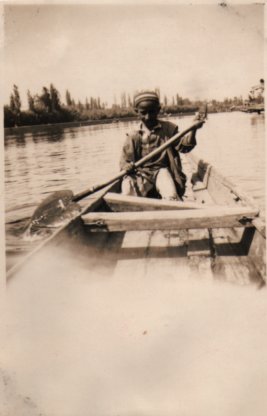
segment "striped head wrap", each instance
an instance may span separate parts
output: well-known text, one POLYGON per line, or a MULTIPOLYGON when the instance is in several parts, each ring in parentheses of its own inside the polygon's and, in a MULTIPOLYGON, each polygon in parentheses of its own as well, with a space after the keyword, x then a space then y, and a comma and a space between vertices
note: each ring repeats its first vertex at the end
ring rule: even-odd
POLYGON ((153 101, 158 104, 159 104, 159 98, 156 92, 152 91, 144 91, 137 93, 134 97, 134 107, 137 107, 141 102, 146 101, 153 101))

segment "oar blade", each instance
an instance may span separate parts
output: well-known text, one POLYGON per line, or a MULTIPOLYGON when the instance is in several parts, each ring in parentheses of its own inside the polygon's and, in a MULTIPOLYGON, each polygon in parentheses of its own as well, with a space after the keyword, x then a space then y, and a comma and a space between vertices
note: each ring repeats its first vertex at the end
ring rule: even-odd
POLYGON ((32 216, 28 225, 26 232, 27 235, 31 235, 39 232, 43 229, 52 228, 62 225, 66 220, 69 220, 74 217, 77 213, 81 212, 81 207, 77 203, 73 202, 73 192, 70 190, 64 190, 62 191, 58 191, 50 195, 42 201, 42 203, 37 207, 32 216))

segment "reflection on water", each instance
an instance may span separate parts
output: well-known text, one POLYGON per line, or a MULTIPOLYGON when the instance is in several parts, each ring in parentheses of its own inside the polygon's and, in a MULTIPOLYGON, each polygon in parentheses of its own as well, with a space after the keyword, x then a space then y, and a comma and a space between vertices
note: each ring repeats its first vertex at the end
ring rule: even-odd
MULTIPOLYGON (((137 122, 120 123, 66 128, 59 126, 49 126, 45 129, 36 128, 5 137, 5 163, 6 207, 7 211, 17 208, 39 203, 48 193, 62 189, 71 189, 78 192, 92 185, 98 184, 118 173, 120 152, 126 133, 137 126, 137 122)), ((264 203, 264 116, 236 112, 236 113, 210 114, 205 126, 198 132, 198 145, 194 151, 204 159, 215 165, 224 175, 240 185, 258 200, 262 207, 264 203)), ((180 131, 189 126, 192 121, 192 117, 181 117, 170 119, 179 125, 180 131)))

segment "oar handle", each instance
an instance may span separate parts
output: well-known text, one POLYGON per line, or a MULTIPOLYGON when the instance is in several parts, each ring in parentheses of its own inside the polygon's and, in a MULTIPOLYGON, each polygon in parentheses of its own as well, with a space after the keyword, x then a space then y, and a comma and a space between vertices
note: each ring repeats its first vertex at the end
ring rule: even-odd
MULTIPOLYGON (((182 132, 175 135, 168 140, 149 154, 142 158, 132 165, 133 170, 138 168, 155 156, 159 154, 166 149, 176 142, 191 131, 200 128, 203 124, 204 120, 200 120, 195 123, 186 129, 182 132)), ((101 184, 92 187, 88 189, 73 196, 73 201, 77 202, 82 199, 100 190, 118 180, 123 178, 128 173, 128 170, 122 170, 115 176, 111 179, 101 184)), ((179 148, 180 148, 182 144, 180 141, 179 148)))

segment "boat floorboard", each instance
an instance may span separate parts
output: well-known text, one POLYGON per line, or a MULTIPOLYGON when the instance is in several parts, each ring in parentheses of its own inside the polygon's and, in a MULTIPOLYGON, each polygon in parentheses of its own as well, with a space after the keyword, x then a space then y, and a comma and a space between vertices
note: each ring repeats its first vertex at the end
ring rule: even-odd
MULTIPOLYGON (((262 278, 255 265, 247 255, 246 248, 242 247, 239 240, 229 243, 229 236, 231 236, 232 230, 228 232, 224 229, 213 230, 203 229, 198 230, 136 231, 130 231, 123 233, 109 233, 105 243, 97 252, 95 246, 87 258, 90 263, 90 270, 99 267, 115 279, 140 277, 144 278, 159 275, 165 279, 182 280, 190 278, 214 280, 225 280, 238 285, 245 285, 253 283, 262 284, 262 278), (94 257, 91 259, 92 253, 94 257)), ((91 233, 92 246, 95 233, 91 233)))

